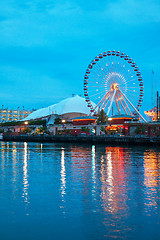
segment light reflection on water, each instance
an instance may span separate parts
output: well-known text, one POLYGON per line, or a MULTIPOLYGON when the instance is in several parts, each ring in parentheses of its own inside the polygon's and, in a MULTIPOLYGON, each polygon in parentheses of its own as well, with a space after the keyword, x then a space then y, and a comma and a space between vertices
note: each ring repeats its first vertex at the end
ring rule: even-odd
POLYGON ((24 142, 24 156, 23 171, 23 192, 22 197, 24 197, 24 201, 27 203, 29 203, 28 196, 28 180, 27 165, 28 167, 27 158, 27 144, 28 143, 24 142))
POLYGON ((92 194, 93 199, 95 196, 95 190, 96 178, 96 174, 95 159, 95 145, 92 145, 92 179, 93 181, 92 194))
POLYGON ((158 192, 157 191, 159 190, 158 186, 160 182, 159 181, 159 166, 158 168, 159 163, 158 159, 160 159, 160 157, 159 153, 152 150, 151 150, 144 152, 144 181, 145 189, 144 187, 145 196, 145 200, 146 210, 149 214, 153 207, 156 208, 158 203, 157 200, 158 196, 158 192))
POLYGON ((61 189, 62 201, 64 201, 63 197, 65 193, 65 187, 66 189, 65 183, 66 185, 65 170, 65 160, 64 155, 65 151, 64 153, 64 149, 62 146, 61 155, 61 173, 60 171, 61 177, 61 189))
POLYGON ((160 153, 157 149, 110 147, 95 145, 49 144, 35 143, 17 143, 1 142, 0 145, 1 152, 0 157, 0 212, 1 216, 0 223, 0 239, 54 239, 69 239, 73 238, 80 239, 112 239, 116 238, 121 239, 142 239, 157 239, 160 235, 159 225, 160 219, 160 153))

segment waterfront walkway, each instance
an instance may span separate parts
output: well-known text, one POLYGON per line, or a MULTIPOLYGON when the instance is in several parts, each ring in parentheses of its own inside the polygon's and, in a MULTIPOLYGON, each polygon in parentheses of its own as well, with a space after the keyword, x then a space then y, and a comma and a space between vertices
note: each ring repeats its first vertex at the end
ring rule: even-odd
POLYGON ((5 141, 27 142, 54 142, 83 143, 104 144, 102 143, 109 145, 141 145, 156 146, 160 146, 160 137, 156 137, 128 136, 80 136, 61 136, 41 135, 36 135, 32 136, 28 135, 23 135, 17 136, 5 135, 3 139, 5 141))

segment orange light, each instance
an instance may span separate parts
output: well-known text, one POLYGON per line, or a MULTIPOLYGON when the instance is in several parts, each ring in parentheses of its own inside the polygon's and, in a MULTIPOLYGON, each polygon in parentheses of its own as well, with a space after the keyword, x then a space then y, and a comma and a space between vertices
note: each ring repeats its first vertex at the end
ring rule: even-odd
POLYGON ((122 119, 126 120, 129 119, 133 119, 128 117, 128 118, 123 117, 125 118, 122 117, 120 118, 112 118, 112 120, 117 120, 122 119))
POLYGON ((86 121, 92 120, 92 121, 96 119, 75 119, 71 121, 85 121, 88 120, 86 121))
POLYGON ((117 83, 113 83, 111 86, 111 91, 115 91, 113 90, 118 89, 118 84, 117 83))
POLYGON ((152 121, 155 121, 156 119, 156 109, 155 111, 153 110, 156 108, 152 109, 149 111, 144 111, 144 112, 147 116, 152 117, 152 121))

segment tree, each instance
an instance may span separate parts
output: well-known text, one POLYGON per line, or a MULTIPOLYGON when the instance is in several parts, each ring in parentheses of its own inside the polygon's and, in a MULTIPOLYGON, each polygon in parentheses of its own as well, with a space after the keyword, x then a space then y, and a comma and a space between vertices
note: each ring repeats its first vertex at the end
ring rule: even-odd
POLYGON ((25 128, 21 131, 26 134, 29 133, 31 133, 33 131, 28 127, 25 128))
POLYGON ((55 118, 54 123, 55 124, 61 124, 62 122, 60 118, 55 118))
POLYGON ((71 130, 69 129, 60 130, 62 131, 60 132, 67 135, 71 133, 71 130))
POLYGON ((106 133, 105 127, 103 126, 102 125, 100 129, 102 133, 103 132, 106 133))
POLYGON ((103 123, 101 124, 108 122, 108 117, 104 111, 103 109, 99 112, 97 120, 97 124, 103 123))
POLYGON ((140 126, 137 126, 135 130, 136 135, 137 134, 140 134, 141 133, 141 129, 140 126))
POLYGON ((89 133, 90 131, 88 127, 81 127, 81 132, 84 132, 89 133))
POLYGON ((29 123, 27 124, 32 125, 41 125, 46 126, 46 120, 32 120, 27 122, 29 123))
POLYGON ((70 134, 71 132, 71 130, 69 129, 65 129, 65 133, 67 134, 70 134))
POLYGON ((0 129, 0 133, 3 133, 3 129, 0 129))
POLYGON ((135 130, 135 133, 138 134, 145 134, 146 128, 145 126, 140 126, 142 127, 138 126, 137 126, 135 130))
POLYGON ((45 134, 43 133, 49 134, 50 133, 46 126, 44 126, 39 128, 35 131, 39 134, 45 134))

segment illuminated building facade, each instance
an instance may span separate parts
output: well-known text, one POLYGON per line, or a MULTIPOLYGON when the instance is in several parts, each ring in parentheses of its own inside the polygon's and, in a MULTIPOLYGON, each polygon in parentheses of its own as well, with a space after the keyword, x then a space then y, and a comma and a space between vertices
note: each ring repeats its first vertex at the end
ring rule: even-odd
POLYGON ((96 122, 96 118, 92 116, 80 116, 82 117, 73 118, 72 121, 73 125, 84 125, 95 124, 96 122))
POLYGON ((134 117, 129 115, 123 114, 119 115, 112 116, 111 118, 108 118, 108 119, 110 123, 110 125, 117 124, 124 124, 124 122, 129 121, 130 122, 133 118, 134 120, 134 117))
POLYGON ((3 108, 3 105, 2 108, 0 110, 0 122, 4 122, 17 121, 22 120, 28 116, 32 111, 28 110, 30 109, 26 110, 23 108, 24 109, 19 109, 19 107, 16 109, 3 108))
POLYGON ((152 109, 148 111, 144 111, 145 115, 148 116, 150 121, 153 120, 151 121, 156 121, 157 119, 157 108, 156 107, 152 108, 152 109))

